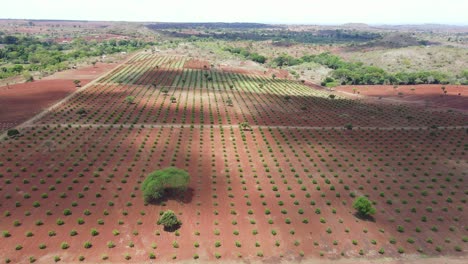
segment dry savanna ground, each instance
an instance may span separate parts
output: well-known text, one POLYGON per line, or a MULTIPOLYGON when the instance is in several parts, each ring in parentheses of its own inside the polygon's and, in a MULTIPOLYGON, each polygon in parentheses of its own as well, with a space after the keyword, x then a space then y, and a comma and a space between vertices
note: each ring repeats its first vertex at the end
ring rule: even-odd
POLYGON ((206 67, 183 56, 162 56, 140 53, 36 120, 19 127, 22 137, 2 139, 0 143, 0 236, 1 258, 16 263, 50 263, 54 261, 95 263, 104 261, 138 263, 154 259, 162 262, 199 260, 203 262, 212 261, 286 262, 338 260, 342 262, 391 258, 416 262, 429 256, 462 261, 466 259, 468 234, 466 206, 467 194, 467 115, 456 111, 436 110, 400 104, 377 104, 338 95, 331 99, 329 91, 310 88, 296 81, 206 67), (170 199, 159 205, 145 205, 140 190, 141 183, 150 171, 172 166, 187 170, 191 176, 190 189, 178 200, 170 199), (360 219, 352 207, 353 198, 364 195, 376 203, 377 213, 370 219, 360 219), (174 210, 183 223, 177 232, 166 232, 156 223, 161 210, 174 210), (238 125, 247 121, 252 128, 244 130, 238 125), (353 129, 344 129, 344 124, 352 124, 353 129))

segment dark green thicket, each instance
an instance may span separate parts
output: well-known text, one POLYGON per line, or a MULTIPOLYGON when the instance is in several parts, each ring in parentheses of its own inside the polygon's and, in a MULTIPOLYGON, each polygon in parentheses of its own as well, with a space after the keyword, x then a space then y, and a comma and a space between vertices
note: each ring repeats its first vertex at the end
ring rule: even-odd
POLYGON ((112 40, 100 42, 92 41, 85 41, 84 39, 78 38, 69 43, 60 43, 42 41, 38 38, 32 37, 4 35, 0 35, 0 44, 5 44, 4 48, 0 49, 0 75, 0 79, 18 75, 22 73, 28 73, 31 71, 43 71, 52 72, 69 68, 68 63, 84 58, 93 57, 121 52, 130 52, 154 43, 132 40, 112 40))
POLYGON ((225 47, 224 50, 234 54, 238 54, 242 56, 247 59, 260 63, 265 63, 267 58, 264 56, 254 52, 251 52, 244 48, 236 47, 225 47))
POLYGON ((16 129, 11 129, 7 131, 7 136, 11 137, 15 137, 20 135, 20 132, 16 129))

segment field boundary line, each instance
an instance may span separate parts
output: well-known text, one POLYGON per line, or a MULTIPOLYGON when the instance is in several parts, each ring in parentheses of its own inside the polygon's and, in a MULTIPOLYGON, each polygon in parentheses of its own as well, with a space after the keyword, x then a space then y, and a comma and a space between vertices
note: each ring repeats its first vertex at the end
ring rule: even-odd
MULTIPOLYGON (((88 128, 86 127, 95 128, 121 128, 172 128, 170 127, 179 128, 211 128, 209 127, 218 128, 240 127, 239 124, 200 124, 183 124, 179 123, 155 124, 148 123, 126 124, 92 124, 88 123, 84 124, 68 124, 64 123, 62 124, 25 124, 21 127, 58 127, 56 126, 64 127, 81 128, 79 127, 88 128)), ((456 129, 468 129, 468 125, 456 126, 442 126, 435 128, 428 126, 402 126, 380 127, 370 126, 372 127, 355 127, 351 130, 348 129, 343 126, 289 126, 275 125, 271 126, 263 125, 250 125, 252 129, 258 128, 265 129, 290 129, 313 130, 337 130, 355 131, 364 130, 368 131, 377 130, 429 130, 456 129)))

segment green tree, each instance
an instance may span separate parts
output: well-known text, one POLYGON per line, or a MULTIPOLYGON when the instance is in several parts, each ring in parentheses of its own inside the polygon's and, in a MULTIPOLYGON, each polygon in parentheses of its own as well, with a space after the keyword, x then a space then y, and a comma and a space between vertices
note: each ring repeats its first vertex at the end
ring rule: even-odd
POLYGON ((155 171, 149 174, 142 184, 142 188, 143 195, 145 202, 156 202, 168 195, 172 195, 181 193, 187 190, 190 178, 189 174, 184 170, 173 167, 169 167, 164 169, 155 171))
POLYGON ((81 81, 79 80, 74 80, 73 83, 74 83, 76 87, 81 87, 81 81))
POLYGON ((347 124, 346 123, 344 127, 348 130, 352 130, 353 129, 353 125, 350 123, 347 124))
POLYGON ((7 131, 7 136, 12 137, 16 137, 20 135, 20 132, 16 129, 11 129, 7 131))
POLYGON ((251 127, 248 122, 243 122, 238 125, 243 129, 241 130, 250 130, 251 128, 251 127))
POLYGON ((178 228, 179 228, 182 223, 177 217, 175 213, 171 210, 165 210, 157 222, 158 225, 163 225, 166 231, 167 230, 174 230, 178 228))
POLYGON ((353 208, 357 210, 359 215, 362 216, 367 217, 373 214, 375 214, 376 210, 373 206, 372 202, 369 200, 364 196, 360 196, 355 199, 353 203, 353 208))
POLYGON ((133 96, 127 96, 125 99, 125 101, 129 104, 133 104, 135 99, 135 97, 133 96))
POLYGON ((226 101, 226 102, 228 105, 229 106, 233 106, 233 102, 231 98, 229 96, 226 101))

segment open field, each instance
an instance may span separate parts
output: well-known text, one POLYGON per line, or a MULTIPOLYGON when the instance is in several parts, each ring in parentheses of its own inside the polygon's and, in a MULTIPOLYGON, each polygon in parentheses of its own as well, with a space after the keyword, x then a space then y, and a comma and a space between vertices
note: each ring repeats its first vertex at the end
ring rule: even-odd
POLYGON ((467 115, 454 111, 431 110, 400 104, 375 104, 338 95, 333 99, 328 91, 312 89, 297 81, 268 77, 261 74, 240 74, 201 66, 184 56, 159 56, 141 53, 75 95, 34 122, 19 127, 22 136, 16 139, 6 138, 0 142, 0 201, 1 258, 27 264, 31 257, 42 263, 51 263, 57 255, 65 262, 81 262, 94 263, 104 261, 142 263, 154 255, 157 261, 188 261, 198 258, 202 261, 288 262, 333 260, 350 261, 371 261, 383 258, 414 261, 430 256, 445 256, 454 262, 466 260, 467 244, 466 184, 467 115), (187 170, 191 176, 190 190, 180 200, 169 200, 160 205, 145 205, 139 187, 148 172, 172 165, 187 170), (377 213, 368 221, 356 217, 352 204, 354 197, 365 195, 376 203, 377 213), (175 210, 183 224, 177 232, 166 232, 156 224, 160 210, 175 210), (238 125, 247 120, 252 130, 243 130, 238 125), (354 130, 343 129, 344 124, 353 124, 354 130))
POLYGON ((411 103, 411 104, 427 108, 436 108, 434 109, 449 108, 464 111, 468 111, 468 101, 467 97, 468 91, 468 86, 464 85, 408 85, 404 86, 390 85, 366 85, 362 86, 358 85, 349 85, 347 86, 340 86, 335 89, 337 90, 356 97, 363 95, 381 99, 395 103, 411 103))
POLYGON ((100 63, 95 66, 90 66, 72 70, 63 71, 39 80, 32 82, 0 86, 0 103, 2 106, 0 113, 0 131, 4 131, 10 128, 20 124, 54 104, 56 102, 77 90, 73 80, 81 80, 81 86, 85 85, 91 81, 117 65, 116 63, 100 63))

